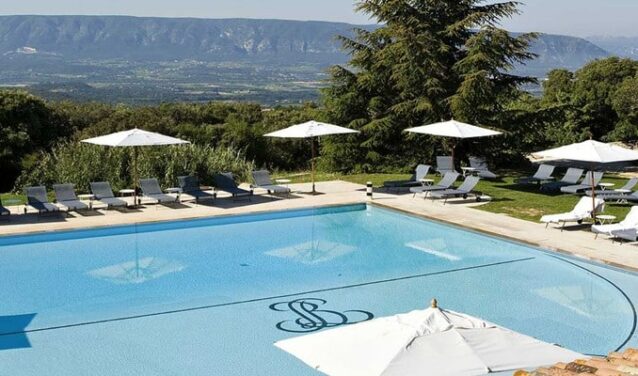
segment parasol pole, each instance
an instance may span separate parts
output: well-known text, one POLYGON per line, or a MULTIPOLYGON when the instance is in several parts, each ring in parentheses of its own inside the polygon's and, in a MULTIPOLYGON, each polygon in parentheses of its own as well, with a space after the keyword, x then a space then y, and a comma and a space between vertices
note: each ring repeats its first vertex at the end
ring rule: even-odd
POLYGON ((137 205, 137 188, 138 177, 137 156, 137 146, 133 146, 133 179, 134 201, 133 206, 136 207, 137 205))
POLYGON ((315 157, 316 153, 315 146, 315 142, 314 138, 311 138, 311 151, 312 155, 311 160, 311 164, 312 190, 312 194, 316 194, 315 185, 315 157))

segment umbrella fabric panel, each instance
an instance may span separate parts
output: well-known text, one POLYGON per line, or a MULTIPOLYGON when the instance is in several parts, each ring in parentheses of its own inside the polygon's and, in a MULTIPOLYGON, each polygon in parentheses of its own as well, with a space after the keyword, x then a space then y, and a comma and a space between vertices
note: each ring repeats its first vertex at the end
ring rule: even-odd
POLYGON ((598 164, 622 162, 638 160, 638 152, 612 144, 608 144, 593 140, 589 140, 584 142, 572 144, 531 154, 533 158, 543 161, 562 160, 570 160, 598 164))
POLYGON ((406 131, 413 133, 417 133, 438 136, 464 139, 486 137, 499 135, 503 134, 500 132, 464 123, 453 120, 451 121, 436 123, 419 127, 407 129, 406 131))
POLYGON ((348 134, 359 133, 358 131, 334 125, 315 121, 310 121, 305 123, 294 125, 290 127, 264 135, 268 137, 287 138, 306 138, 340 134, 348 134))
POLYGON ((137 146, 159 146, 166 145, 187 144, 191 142, 153 132, 146 131, 139 129, 133 129, 127 131, 119 132, 94 138, 84 140, 81 142, 99 145, 118 147, 137 146))

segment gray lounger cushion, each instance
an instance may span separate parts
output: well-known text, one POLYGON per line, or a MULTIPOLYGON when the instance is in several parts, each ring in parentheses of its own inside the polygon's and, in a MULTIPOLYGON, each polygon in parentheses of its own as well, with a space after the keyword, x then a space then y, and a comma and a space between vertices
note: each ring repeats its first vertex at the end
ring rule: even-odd
POLYGON ((54 184, 53 187, 58 204, 64 208, 68 211, 75 210, 85 210, 89 209, 89 206, 79 200, 75 192, 73 184, 54 184))
POLYGON ((268 191, 268 193, 290 193, 291 191, 289 188, 284 186, 273 184, 271 179, 270 174, 267 170, 261 170, 259 171, 253 171, 252 173, 254 184, 254 186, 268 191))
POLYGON ((117 198, 114 195, 111 187, 108 182, 90 182, 91 191, 95 197, 96 201, 105 205, 108 207, 124 207, 128 205, 127 201, 117 198))
POLYGON ((159 203, 169 203, 178 201, 176 197, 163 193, 160 187, 157 179, 153 178, 146 179, 140 179, 140 186, 143 193, 144 197, 150 199, 159 203))
POLYGON ((32 207, 40 213, 49 212, 55 212, 60 211, 59 207, 50 203, 49 203, 45 186, 37 186, 35 187, 28 187, 24 190, 27 197, 27 202, 28 206, 32 207))

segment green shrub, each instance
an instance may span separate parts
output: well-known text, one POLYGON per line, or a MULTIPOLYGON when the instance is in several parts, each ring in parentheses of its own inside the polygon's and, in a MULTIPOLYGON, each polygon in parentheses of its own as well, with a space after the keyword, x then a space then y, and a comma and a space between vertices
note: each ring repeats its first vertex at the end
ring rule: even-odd
MULTIPOLYGON (((41 153, 38 163, 23 172, 15 183, 15 191, 21 191, 25 186, 44 185, 50 188, 54 183, 73 183, 78 191, 89 191, 89 183, 93 181, 109 181, 114 190, 132 187, 132 148, 107 147, 74 143, 56 145, 50 153, 41 153)), ((142 147, 138 148, 138 174, 140 178, 157 177, 163 187, 171 187, 177 185, 177 177, 183 175, 197 175, 203 183, 211 184, 214 173, 230 171, 241 181, 247 181, 254 164, 245 159, 242 153, 230 148, 216 148, 198 145, 172 146, 142 147)))

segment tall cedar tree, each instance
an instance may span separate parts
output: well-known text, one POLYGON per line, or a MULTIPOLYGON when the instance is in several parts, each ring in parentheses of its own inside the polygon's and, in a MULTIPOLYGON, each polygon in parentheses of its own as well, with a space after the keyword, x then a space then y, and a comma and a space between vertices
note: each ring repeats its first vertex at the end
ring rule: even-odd
POLYGON ((342 138, 326 139, 323 144, 324 157, 322 161, 324 168, 338 170, 376 171, 408 166, 424 160, 431 160, 442 142, 422 136, 411 136, 402 131, 407 128, 452 118, 477 124, 503 125, 513 117, 504 115, 508 103, 520 95, 519 85, 536 81, 530 77, 516 76, 508 73, 514 65, 535 57, 526 49, 535 37, 533 33, 514 36, 496 26, 500 20, 517 14, 518 1, 488 4, 481 0, 361 0, 356 9, 377 20, 382 26, 372 29, 356 28, 353 38, 340 36, 344 49, 352 55, 349 66, 335 66, 331 68, 331 84, 322 94, 331 121, 362 131, 361 135, 342 138))

